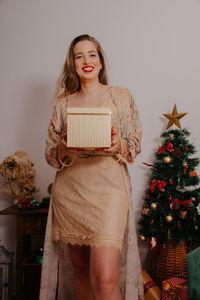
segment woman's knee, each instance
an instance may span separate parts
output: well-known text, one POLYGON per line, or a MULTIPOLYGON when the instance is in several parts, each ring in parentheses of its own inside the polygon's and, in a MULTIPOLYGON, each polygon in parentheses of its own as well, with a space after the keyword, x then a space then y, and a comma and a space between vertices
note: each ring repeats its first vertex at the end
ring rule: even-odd
POLYGON ((107 295, 108 294, 112 294, 112 293, 119 285, 118 276, 115 274, 110 273, 110 274, 103 272, 102 272, 98 274, 90 274, 90 281, 91 287, 94 292, 98 292, 98 293, 107 295))

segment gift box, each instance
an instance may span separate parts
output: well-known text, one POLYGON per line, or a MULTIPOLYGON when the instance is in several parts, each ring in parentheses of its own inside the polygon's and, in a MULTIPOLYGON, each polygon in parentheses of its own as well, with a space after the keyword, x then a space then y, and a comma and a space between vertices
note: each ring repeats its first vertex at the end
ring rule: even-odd
POLYGON ((160 300, 161 298, 161 291, 159 287, 156 284, 151 278, 147 272, 143 270, 142 269, 142 274, 144 290, 144 299, 147 300, 160 300))
POLYGON ((93 148, 104 147, 111 147, 111 112, 109 108, 103 107, 82 108, 74 107, 68 107, 67 112, 67 143, 68 147, 83 148, 89 149, 93 148))
POLYGON ((165 300, 188 300, 188 294, 187 281, 184 279, 178 277, 174 277, 169 279, 168 280, 162 281, 162 299, 165 300))

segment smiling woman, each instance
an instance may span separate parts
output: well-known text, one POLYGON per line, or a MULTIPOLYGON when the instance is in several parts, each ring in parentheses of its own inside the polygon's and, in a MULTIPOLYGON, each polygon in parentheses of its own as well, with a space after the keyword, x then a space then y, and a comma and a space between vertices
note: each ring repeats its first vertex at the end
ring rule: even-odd
POLYGON ((99 43, 96 39, 88 35, 83 35, 76 37, 72 42, 69 48, 65 62, 59 78, 57 87, 55 95, 55 101, 59 95, 67 95, 72 94, 77 91, 80 90, 80 83, 79 78, 75 70, 75 64, 74 49, 76 45, 80 42, 85 41, 89 41, 92 43, 92 47, 96 54, 97 51, 102 67, 98 75, 99 81, 102 85, 107 85, 108 81, 107 80, 106 66, 104 57, 103 52, 99 43))
POLYGON ((87 81, 90 77, 90 80, 94 80, 98 81, 98 75, 101 69, 102 69, 102 65, 97 51, 95 45, 90 41, 86 40, 76 44, 74 48, 74 64, 76 73, 78 76, 80 80, 84 80, 85 76, 87 76, 87 81), (89 75, 89 76, 86 75, 90 74, 89 75))
POLYGON ((72 299, 72 286, 74 286, 75 300, 121 300, 143 299, 143 290, 135 229, 134 225, 130 191, 131 189, 127 163, 132 163, 140 151, 141 129, 138 111, 130 93, 126 88, 108 86, 104 59, 100 45, 94 38, 87 35, 82 35, 73 40, 69 49, 66 61, 59 79, 55 97, 55 104, 47 135, 46 156, 47 162, 57 170, 52 190, 46 237, 40 296, 41 300, 55 300, 57 273, 55 269, 58 260, 59 268, 57 299, 72 299), (69 107, 90 108, 88 107, 105 108, 112 113, 111 120, 112 127, 111 136, 111 146, 106 148, 96 148, 92 150, 68 147, 67 134, 68 122, 67 116, 69 107), (68 284, 70 276, 70 264, 72 264, 74 285, 68 284), (56 254, 52 255, 55 247, 56 254))

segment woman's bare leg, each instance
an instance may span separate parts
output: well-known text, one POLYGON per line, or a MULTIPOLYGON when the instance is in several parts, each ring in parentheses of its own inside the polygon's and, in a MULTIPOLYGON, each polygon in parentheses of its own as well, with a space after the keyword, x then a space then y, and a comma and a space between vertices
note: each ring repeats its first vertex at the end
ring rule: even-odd
POLYGON ((90 252, 90 281, 92 292, 94 296, 94 300, 121 300, 121 297, 119 285, 119 266, 118 268, 120 250, 119 250, 114 247, 108 247, 103 246, 99 247, 91 247, 90 252))
POLYGON ((89 277, 90 252, 90 247, 88 246, 79 246, 77 245, 73 246, 70 244, 68 245, 69 251, 69 252, 73 267, 74 281, 75 299, 78 300, 93 300, 93 298, 90 286, 89 277))

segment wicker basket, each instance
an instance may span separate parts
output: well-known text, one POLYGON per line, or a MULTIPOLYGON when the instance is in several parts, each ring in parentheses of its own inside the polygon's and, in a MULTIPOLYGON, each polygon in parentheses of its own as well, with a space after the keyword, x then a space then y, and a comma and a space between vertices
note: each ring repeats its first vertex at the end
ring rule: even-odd
POLYGON ((162 246, 160 246, 157 250, 153 251, 151 267, 151 276, 156 283, 161 287, 162 285, 162 281, 168 279, 172 277, 177 277, 186 278, 186 265, 185 260, 187 252, 187 245, 185 241, 178 243, 172 240, 170 240, 166 243, 166 247, 164 250, 162 246))

